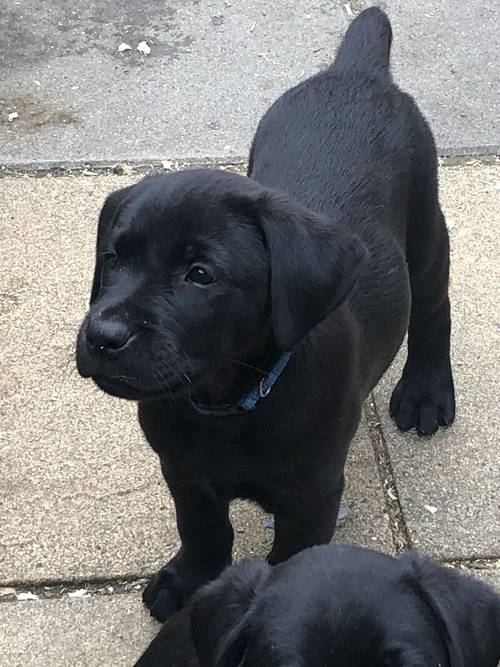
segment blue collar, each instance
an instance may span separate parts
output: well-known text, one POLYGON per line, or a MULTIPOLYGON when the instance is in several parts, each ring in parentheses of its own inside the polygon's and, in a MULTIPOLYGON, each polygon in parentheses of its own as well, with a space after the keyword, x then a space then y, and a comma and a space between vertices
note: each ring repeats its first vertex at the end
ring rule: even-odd
POLYGON ((241 398, 237 404, 229 404, 210 405, 199 402, 192 397, 191 403, 194 408, 200 415, 209 416, 218 416, 241 415, 253 411, 260 400, 266 398, 277 381, 285 369, 291 356, 292 352, 287 352, 282 355, 266 377, 263 378, 255 388, 241 398))

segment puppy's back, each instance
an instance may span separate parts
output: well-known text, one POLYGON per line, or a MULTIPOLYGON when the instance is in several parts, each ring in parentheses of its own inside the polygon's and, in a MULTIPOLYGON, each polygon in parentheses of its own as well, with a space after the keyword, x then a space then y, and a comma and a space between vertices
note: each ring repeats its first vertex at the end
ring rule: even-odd
POLYGON ((251 149, 248 174, 264 185, 284 191, 314 210, 337 219, 342 218, 342 208, 348 203, 351 217, 366 217, 367 210, 391 211, 393 218, 400 218, 405 212, 402 202, 406 201, 418 109, 392 82, 389 66, 392 33, 389 20, 382 10, 373 8, 361 13, 349 27, 330 67, 302 82, 282 95, 270 108, 260 122, 251 149))

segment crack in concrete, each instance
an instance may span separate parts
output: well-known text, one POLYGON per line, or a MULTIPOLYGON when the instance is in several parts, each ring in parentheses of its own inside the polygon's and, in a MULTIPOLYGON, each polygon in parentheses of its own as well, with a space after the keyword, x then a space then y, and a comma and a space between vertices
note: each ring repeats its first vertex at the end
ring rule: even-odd
POLYGON ((156 483, 151 481, 148 482, 133 488, 115 491, 103 494, 94 494, 83 492, 65 495, 58 498, 58 502, 83 498, 89 499, 95 501, 106 501, 114 497, 123 497, 144 491, 149 488, 156 485, 156 483))
POLYGON ((35 539, 27 539, 29 540, 24 540, 12 542, 0 542, 0 549, 7 549, 13 547, 22 547, 26 546, 35 542, 35 539))
POLYGON ((364 407, 371 442, 374 453, 387 507, 391 532, 396 553, 400 553, 412 548, 412 540, 405 519, 394 473, 387 446, 384 437, 377 409, 373 395, 370 395, 364 407))

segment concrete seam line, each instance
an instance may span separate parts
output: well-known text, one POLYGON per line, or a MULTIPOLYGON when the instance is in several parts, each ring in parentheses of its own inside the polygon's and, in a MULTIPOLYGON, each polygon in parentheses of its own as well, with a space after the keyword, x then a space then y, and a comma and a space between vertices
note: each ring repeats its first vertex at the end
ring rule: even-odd
POLYGON ((3 583, 0 587, 0 603, 70 598, 82 598, 94 596, 105 596, 143 591, 149 579, 141 577, 118 577, 109 579, 104 579, 65 581, 51 581, 32 583, 19 581, 3 583))
MULTIPOLYGON (((27 582, 17 582, 5 583, 0 586, 0 604, 25 601, 73 599, 100 596, 107 596, 142 592, 147 584, 148 578, 131 578, 117 577, 117 578, 88 581, 81 580, 61 582, 53 581, 41 582, 34 584, 27 582)), ((457 559, 440 559, 435 561, 445 567, 465 571, 470 574, 476 572, 492 572, 500 570, 500 558, 496 557, 484 557, 457 559)))
POLYGON ((450 558, 440 559, 439 562, 444 566, 456 569, 487 571, 491 571, 500 570, 500 558, 497 556, 476 556, 478 557, 456 558, 450 558))
MULTIPOLYGON (((124 160, 119 162, 97 161, 87 161, 70 163, 60 162, 48 162, 17 164, 13 163, 0 165, 0 178, 13 177, 33 177, 37 178, 49 176, 58 177, 69 176, 127 175, 153 173, 167 173, 190 168, 210 168, 247 170, 247 157, 221 157, 219 158, 188 158, 165 160, 156 159, 146 160, 124 160)), ((500 148, 496 146, 493 152, 460 152, 456 153, 444 152, 439 153, 439 167, 494 165, 500 165, 500 148)))
POLYGON ((0 178, 11 177, 20 177, 69 176, 73 175, 78 176, 118 175, 118 176, 148 173, 165 173, 178 171, 182 169, 211 168, 228 169, 232 167, 246 170, 247 164, 247 158, 240 157, 212 158, 205 158, 152 159, 142 160, 123 160, 118 162, 100 161, 64 162, 47 162, 20 164, 15 163, 0 165, 0 178))
POLYGON ((400 553, 413 547, 410 535, 405 519, 393 469, 374 398, 372 393, 365 403, 364 410, 367 421, 370 439, 375 456, 379 477, 381 482, 388 513, 391 532, 396 553, 400 553))

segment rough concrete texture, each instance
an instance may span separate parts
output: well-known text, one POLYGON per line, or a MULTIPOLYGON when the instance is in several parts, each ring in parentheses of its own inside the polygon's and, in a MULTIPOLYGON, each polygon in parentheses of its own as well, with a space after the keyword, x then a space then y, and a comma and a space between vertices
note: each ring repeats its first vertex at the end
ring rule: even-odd
POLYGON ((495 566, 490 568, 464 568, 466 567, 459 568, 461 572, 468 574, 493 587, 500 593, 500 563, 497 562, 495 566))
MULTIPOLYGON (((0 14, 0 65, 3 75, 0 85, 0 162, 106 160, 245 155, 260 115, 282 91, 330 63, 352 11, 374 3, 356 0, 351 2, 296 0, 269 3, 265 0, 178 0, 117 3, 106 0, 66 3, 55 0, 6 0, 0 14), (141 55, 135 48, 144 39, 150 44, 151 55, 141 55), (128 44, 132 49, 118 52, 120 43, 128 44), (20 114, 9 122, 9 113, 20 114)), ((461 4, 453 0, 410 2, 390 0, 384 2, 394 27, 393 61, 396 78, 409 92, 415 94, 432 123, 441 149, 490 151, 500 143, 499 78, 496 55, 499 50, 499 5, 485 0, 461 4)))
POLYGON ((390 393, 399 376, 404 358, 402 353, 380 384, 375 393, 384 432, 387 441, 405 518, 414 545, 437 558, 499 557, 500 553, 499 519, 500 515, 500 464, 498 394, 498 305, 499 259, 498 224, 500 216, 500 170, 499 166, 483 167, 471 166, 451 167, 441 170, 441 198, 448 224, 451 228, 452 267, 451 290, 453 323, 452 352, 458 408, 457 419, 453 427, 441 431, 430 439, 422 439, 413 433, 401 435, 390 420, 387 406, 390 393))
MULTIPOLYGON (((0 387, 2 419, 0 438, 2 521, 0 560, 0 582, 86 579, 95 577, 140 576, 151 573, 160 567, 178 548, 173 505, 161 477, 156 457, 142 438, 136 421, 134 405, 102 394, 90 382, 81 380, 75 371, 72 351, 79 322, 86 308, 93 263, 96 217, 104 197, 114 188, 130 183, 130 177, 80 177, 0 179, 1 254, 9 259, 9 272, 2 277, 0 336, 4 342, 0 357, 0 387)), ((346 501, 353 511, 346 527, 341 530, 338 538, 390 550, 391 537, 368 435, 364 423, 350 459, 346 501)), ((268 518, 254 506, 241 504, 233 509, 237 534, 236 556, 267 552, 273 532, 263 527, 268 518)))
POLYGON ((78 599, 45 600, 15 603, 0 603, 0 630, 1 664, 13 667, 58 667, 64 665, 74 667, 130 667, 136 661, 160 627, 142 607, 140 595, 132 593, 112 596, 100 596, 78 599))

